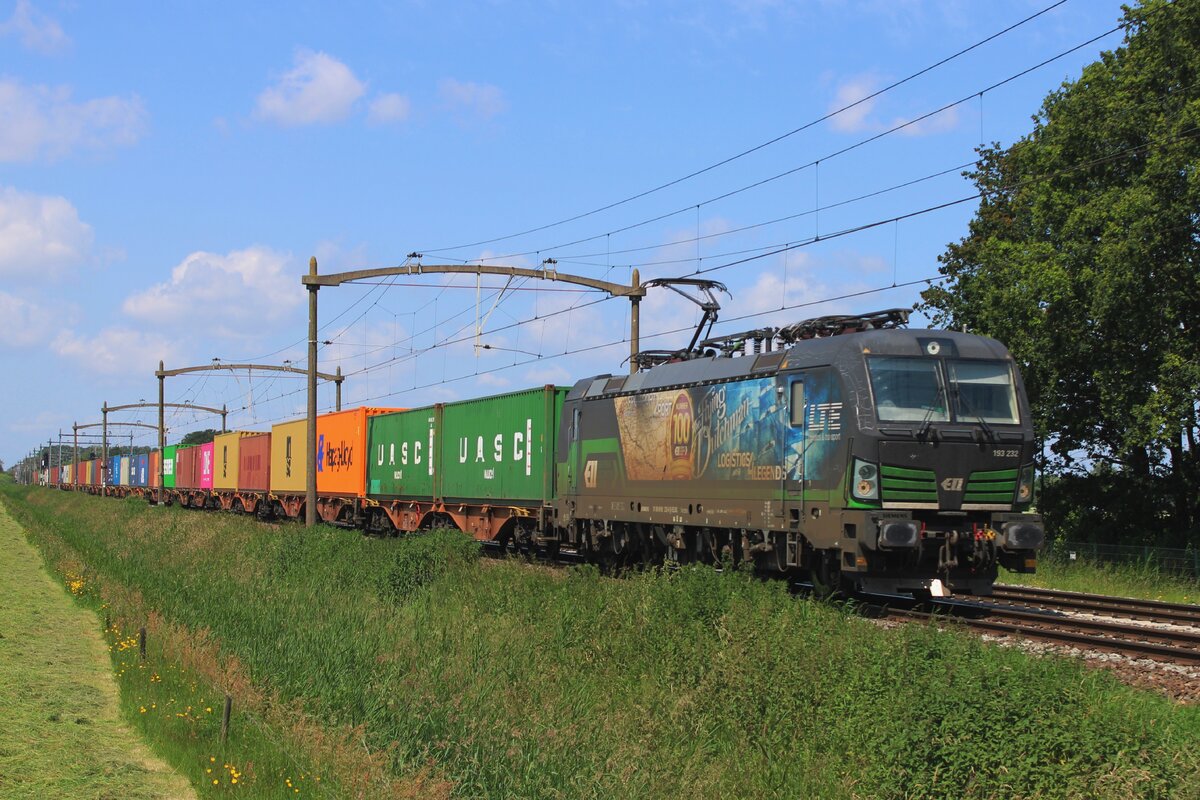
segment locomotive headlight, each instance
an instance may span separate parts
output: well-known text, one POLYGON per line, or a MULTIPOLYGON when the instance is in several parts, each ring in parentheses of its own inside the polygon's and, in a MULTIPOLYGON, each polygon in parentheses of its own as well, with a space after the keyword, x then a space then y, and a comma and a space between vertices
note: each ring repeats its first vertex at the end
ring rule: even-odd
POLYGON ((855 458, 852 473, 854 483, 852 493, 854 498, 860 500, 877 500, 879 496, 878 469, 874 464, 855 458))
POLYGON ((1031 502, 1033 498, 1034 476, 1034 468, 1032 464, 1021 468, 1017 490, 1017 503, 1026 504, 1031 502))

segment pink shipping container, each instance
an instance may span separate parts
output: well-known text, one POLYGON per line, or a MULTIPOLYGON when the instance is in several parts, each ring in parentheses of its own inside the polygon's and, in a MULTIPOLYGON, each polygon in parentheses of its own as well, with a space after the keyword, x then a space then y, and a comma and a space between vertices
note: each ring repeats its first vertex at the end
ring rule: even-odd
POLYGON ((214 444, 210 442, 199 447, 199 488, 206 489, 213 489, 214 462, 214 444))
POLYGON ((271 446, 271 433, 247 436, 239 440, 239 455, 238 490, 242 491, 267 492, 270 486, 271 446))
POLYGON ((181 489, 193 489, 200 488, 199 480, 200 470, 200 447, 180 447, 176 452, 175 477, 175 487, 181 489))

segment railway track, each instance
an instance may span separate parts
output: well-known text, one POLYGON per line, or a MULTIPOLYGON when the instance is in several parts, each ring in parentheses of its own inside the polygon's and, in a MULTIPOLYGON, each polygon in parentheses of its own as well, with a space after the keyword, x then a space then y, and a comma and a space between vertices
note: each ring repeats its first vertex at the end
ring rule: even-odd
POLYGON ((1116 653, 1134 658, 1145 658, 1200 668, 1200 628, 1189 630, 1176 627, 1161 627, 1087 618, 1045 609, 1024 608, 967 601, 945 600, 912 607, 885 607, 883 616, 931 622, 946 622, 993 635, 1031 639, 1089 650, 1116 653))
MULTIPOLYGON (((1200 607, 1048 590, 1031 590, 996 585, 996 596, 987 601, 948 599, 929 602, 905 601, 890 597, 882 603, 867 603, 867 615, 930 622, 950 622, 982 633, 1028 639, 1200 668, 1200 607), (1080 616, 1077 612, 1158 623, 1171 623, 1171 627, 1103 620, 1080 616)), ((557 568, 586 561, 578 553, 562 552, 555 559, 535 558, 530 562, 557 568)), ((513 553, 494 546, 484 548, 489 555, 502 558, 513 553)), ((807 594, 808 585, 795 584, 790 587, 795 594, 807 594)))
POLYGON ((995 602, 1051 610, 1081 612, 1100 616, 1119 617, 1195 627, 1200 627, 1200 606, 1153 601, 1028 587, 1015 587, 996 584, 991 600, 995 602))

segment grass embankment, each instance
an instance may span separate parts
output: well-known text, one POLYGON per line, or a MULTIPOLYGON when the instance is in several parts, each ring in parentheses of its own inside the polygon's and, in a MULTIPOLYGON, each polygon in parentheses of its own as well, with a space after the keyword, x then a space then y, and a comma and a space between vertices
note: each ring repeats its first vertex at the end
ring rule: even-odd
POLYGON ((1096 563, 1089 560, 1071 561, 1059 554, 1046 554, 1039 559, 1037 573, 1033 575, 1015 574, 1002 569, 999 576, 1000 583, 1097 594, 1130 597, 1176 603, 1200 603, 1200 586, 1196 581, 1165 575, 1152 565, 1141 565, 1096 563))
POLYGON ((586 569, 560 573, 474 559, 471 545, 453 533, 384 541, 332 529, 268 528, 237 517, 141 506, 56 492, 0 489, 54 564, 74 559, 115 606, 133 605, 161 613, 166 640, 192 637, 206 653, 218 648, 226 684, 241 681, 234 702, 256 708, 296 753, 312 753, 326 779, 342 777, 346 793, 522 797, 1200 797, 1200 709, 1178 707, 1068 660, 1036 657, 919 625, 888 630, 816 603, 791 599, 780 585, 703 569, 609 581, 586 569), (338 743, 351 731, 359 749, 338 751, 311 731, 314 720, 338 743), (350 759, 369 752, 368 770, 350 759))
POLYGON ((26 541, 22 531, 0 505, 0 677, 0 706, 4 714, 3 741, 0 745, 0 796, 10 800, 61 797, 194 798, 190 783, 152 755, 130 727, 120 720, 118 694, 94 614, 73 604, 64 588, 44 573, 36 551, 26 541))

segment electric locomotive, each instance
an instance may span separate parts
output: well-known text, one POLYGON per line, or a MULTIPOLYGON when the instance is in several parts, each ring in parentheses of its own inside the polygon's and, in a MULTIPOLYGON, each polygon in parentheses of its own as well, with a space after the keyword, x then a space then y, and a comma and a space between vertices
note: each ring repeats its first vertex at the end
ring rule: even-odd
POLYGON ((680 352, 651 354, 649 368, 629 376, 602 375, 578 381, 564 400, 556 456, 555 539, 607 564, 669 560, 681 563, 752 560, 761 571, 810 581, 821 591, 930 594, 943 587, 957 593, 989 594, 999 566, 1032 573, 1045 531, 1032 508, 1035 443, 1027 400, 1013 358, 998 341, 966 333, 907 329, 908 311, 895 309, 861 316, 829 317, 708 340, 680 352))

